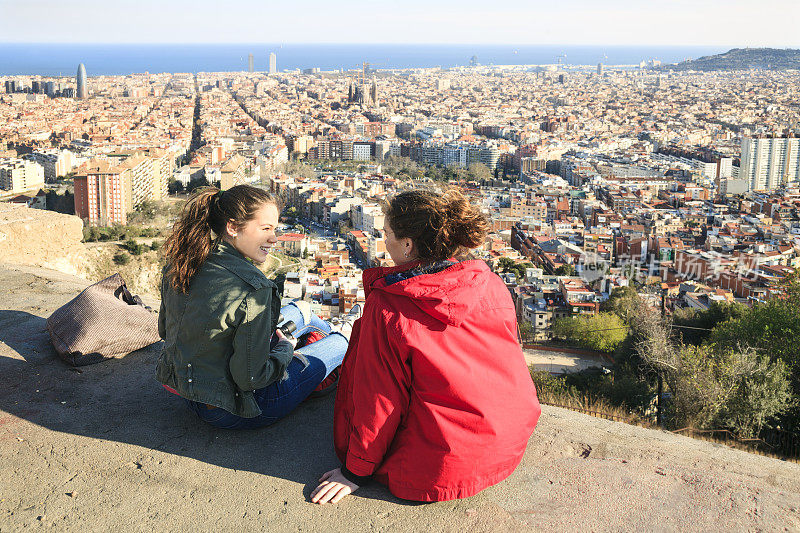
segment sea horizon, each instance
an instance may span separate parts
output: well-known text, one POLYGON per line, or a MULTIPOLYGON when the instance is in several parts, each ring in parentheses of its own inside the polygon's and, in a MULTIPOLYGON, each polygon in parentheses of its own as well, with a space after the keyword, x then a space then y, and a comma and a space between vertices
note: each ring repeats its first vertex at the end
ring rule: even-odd
POLYGON ((366 61, 375 69, 448 68, 469 65, 473 55, 480 65, 545 65, 561 63, 565 65, 637 65, 642 61, 657 60, 667 64, 728 51, 731 47, 713 46, 547 45, 435 44, 407 44, 237 43, 233 44, 167 43, 119 44, 112 43, 0 43, 0 76, 60 76, 73 77, 80 62, 85 65, 88 76, 152 73, 240 72, 248 70, 248 54, 253 53, 256 73, 267 71, 269 52, 276 53, 278 71, 317 68, 324 71, 357 69, 366 61))

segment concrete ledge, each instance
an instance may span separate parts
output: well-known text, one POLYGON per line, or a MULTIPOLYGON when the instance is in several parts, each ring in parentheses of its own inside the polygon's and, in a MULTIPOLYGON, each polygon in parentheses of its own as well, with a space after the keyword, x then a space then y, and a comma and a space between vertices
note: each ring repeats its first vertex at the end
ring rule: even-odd
POLYGON ((365 487, 336 506, 316 506, 306 500, 321 473, 338 465, 331 446, 333 398, 306 402, 288 418, 266 429, 248 432, 219 431, 198 422, 177 397, 165 392, 153 378, 158 344, 123 358, 73 370, 56 358, 44 329, 45 317, 87 285, 86 281, 39 268, 0 266, 0 532, 40 527, 69 531, 124 530, 414 531, 655 530, 800 530, 800 466, 672 434, 603 420, 547 406, 521 465, 508 480, 466 500, 429 504, 400 501, 379 485, 365 487))

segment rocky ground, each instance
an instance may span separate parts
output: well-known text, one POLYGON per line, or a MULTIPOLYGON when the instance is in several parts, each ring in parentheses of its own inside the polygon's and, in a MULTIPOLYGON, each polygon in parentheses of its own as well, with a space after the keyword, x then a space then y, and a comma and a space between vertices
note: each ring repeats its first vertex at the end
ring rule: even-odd
POLYGON ((237 530, 300 531, 635 531, 800 531, 800 466, 668 433, 608 421, 546 406, 521 465, 508 480, 464 501, 420 504, 398 500, 380 485, 364 487, 337 506, 315 506, 307 500, 320 473, 338 465, 332 449, 332 398, 310 401, 273 427, 247 432, 222 431, 205 426, 189 413, 178 398, 164 391, 153 378, 159 344, 119 359, 80 368, 69 367, 56 358, 45 331, 45 318, 87 285, 86 281, 61 273, 30 267, 0 266, 0 532, 32 528, 70 531, 237 530))

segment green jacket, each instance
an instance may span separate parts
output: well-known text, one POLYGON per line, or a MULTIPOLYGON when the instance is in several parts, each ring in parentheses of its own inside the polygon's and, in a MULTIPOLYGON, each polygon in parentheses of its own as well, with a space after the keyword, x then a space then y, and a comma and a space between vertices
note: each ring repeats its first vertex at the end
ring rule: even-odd
POLYGON ((232 246, 222 241, 212 252, 192 281, 188 293, 177 292, 170 285, 165 274, 162 279, 159 333, 165 342, 157 367, 157 380, 174 389, 185 398, 219 407, 239 416, 250 418, 262 414, 253 395, 254 390, 265 387, 282 378, 293 354, 292 344, 284 340, 270 350, 270 338, 276 327, 280 310, 280 296, 276 285, 232 246))

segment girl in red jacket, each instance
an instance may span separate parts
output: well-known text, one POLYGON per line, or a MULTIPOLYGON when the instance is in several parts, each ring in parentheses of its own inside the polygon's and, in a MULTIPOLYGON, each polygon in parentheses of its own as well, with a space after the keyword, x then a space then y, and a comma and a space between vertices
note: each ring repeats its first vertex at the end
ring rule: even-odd
POLYGON ((371 478, 387 485, 391 492, 401 498, 420 501, 439 501, 469 497, 509 476, 520 462, 541 411, 517 337, 515 309, 507 287, 481 260, 456 260, 452 257, 483 244, 488 228, 487 219, 457 190, 442 195, 420 190, 395 195, 385 210, 386 247, 396 267, 370 269, 364 272, 364 286, 367 297, 362 318, 355 323, 343 365, 335 404, 334 443, 342 466, 323 475, 311 498, 314 503, 336 503, 371 478))

